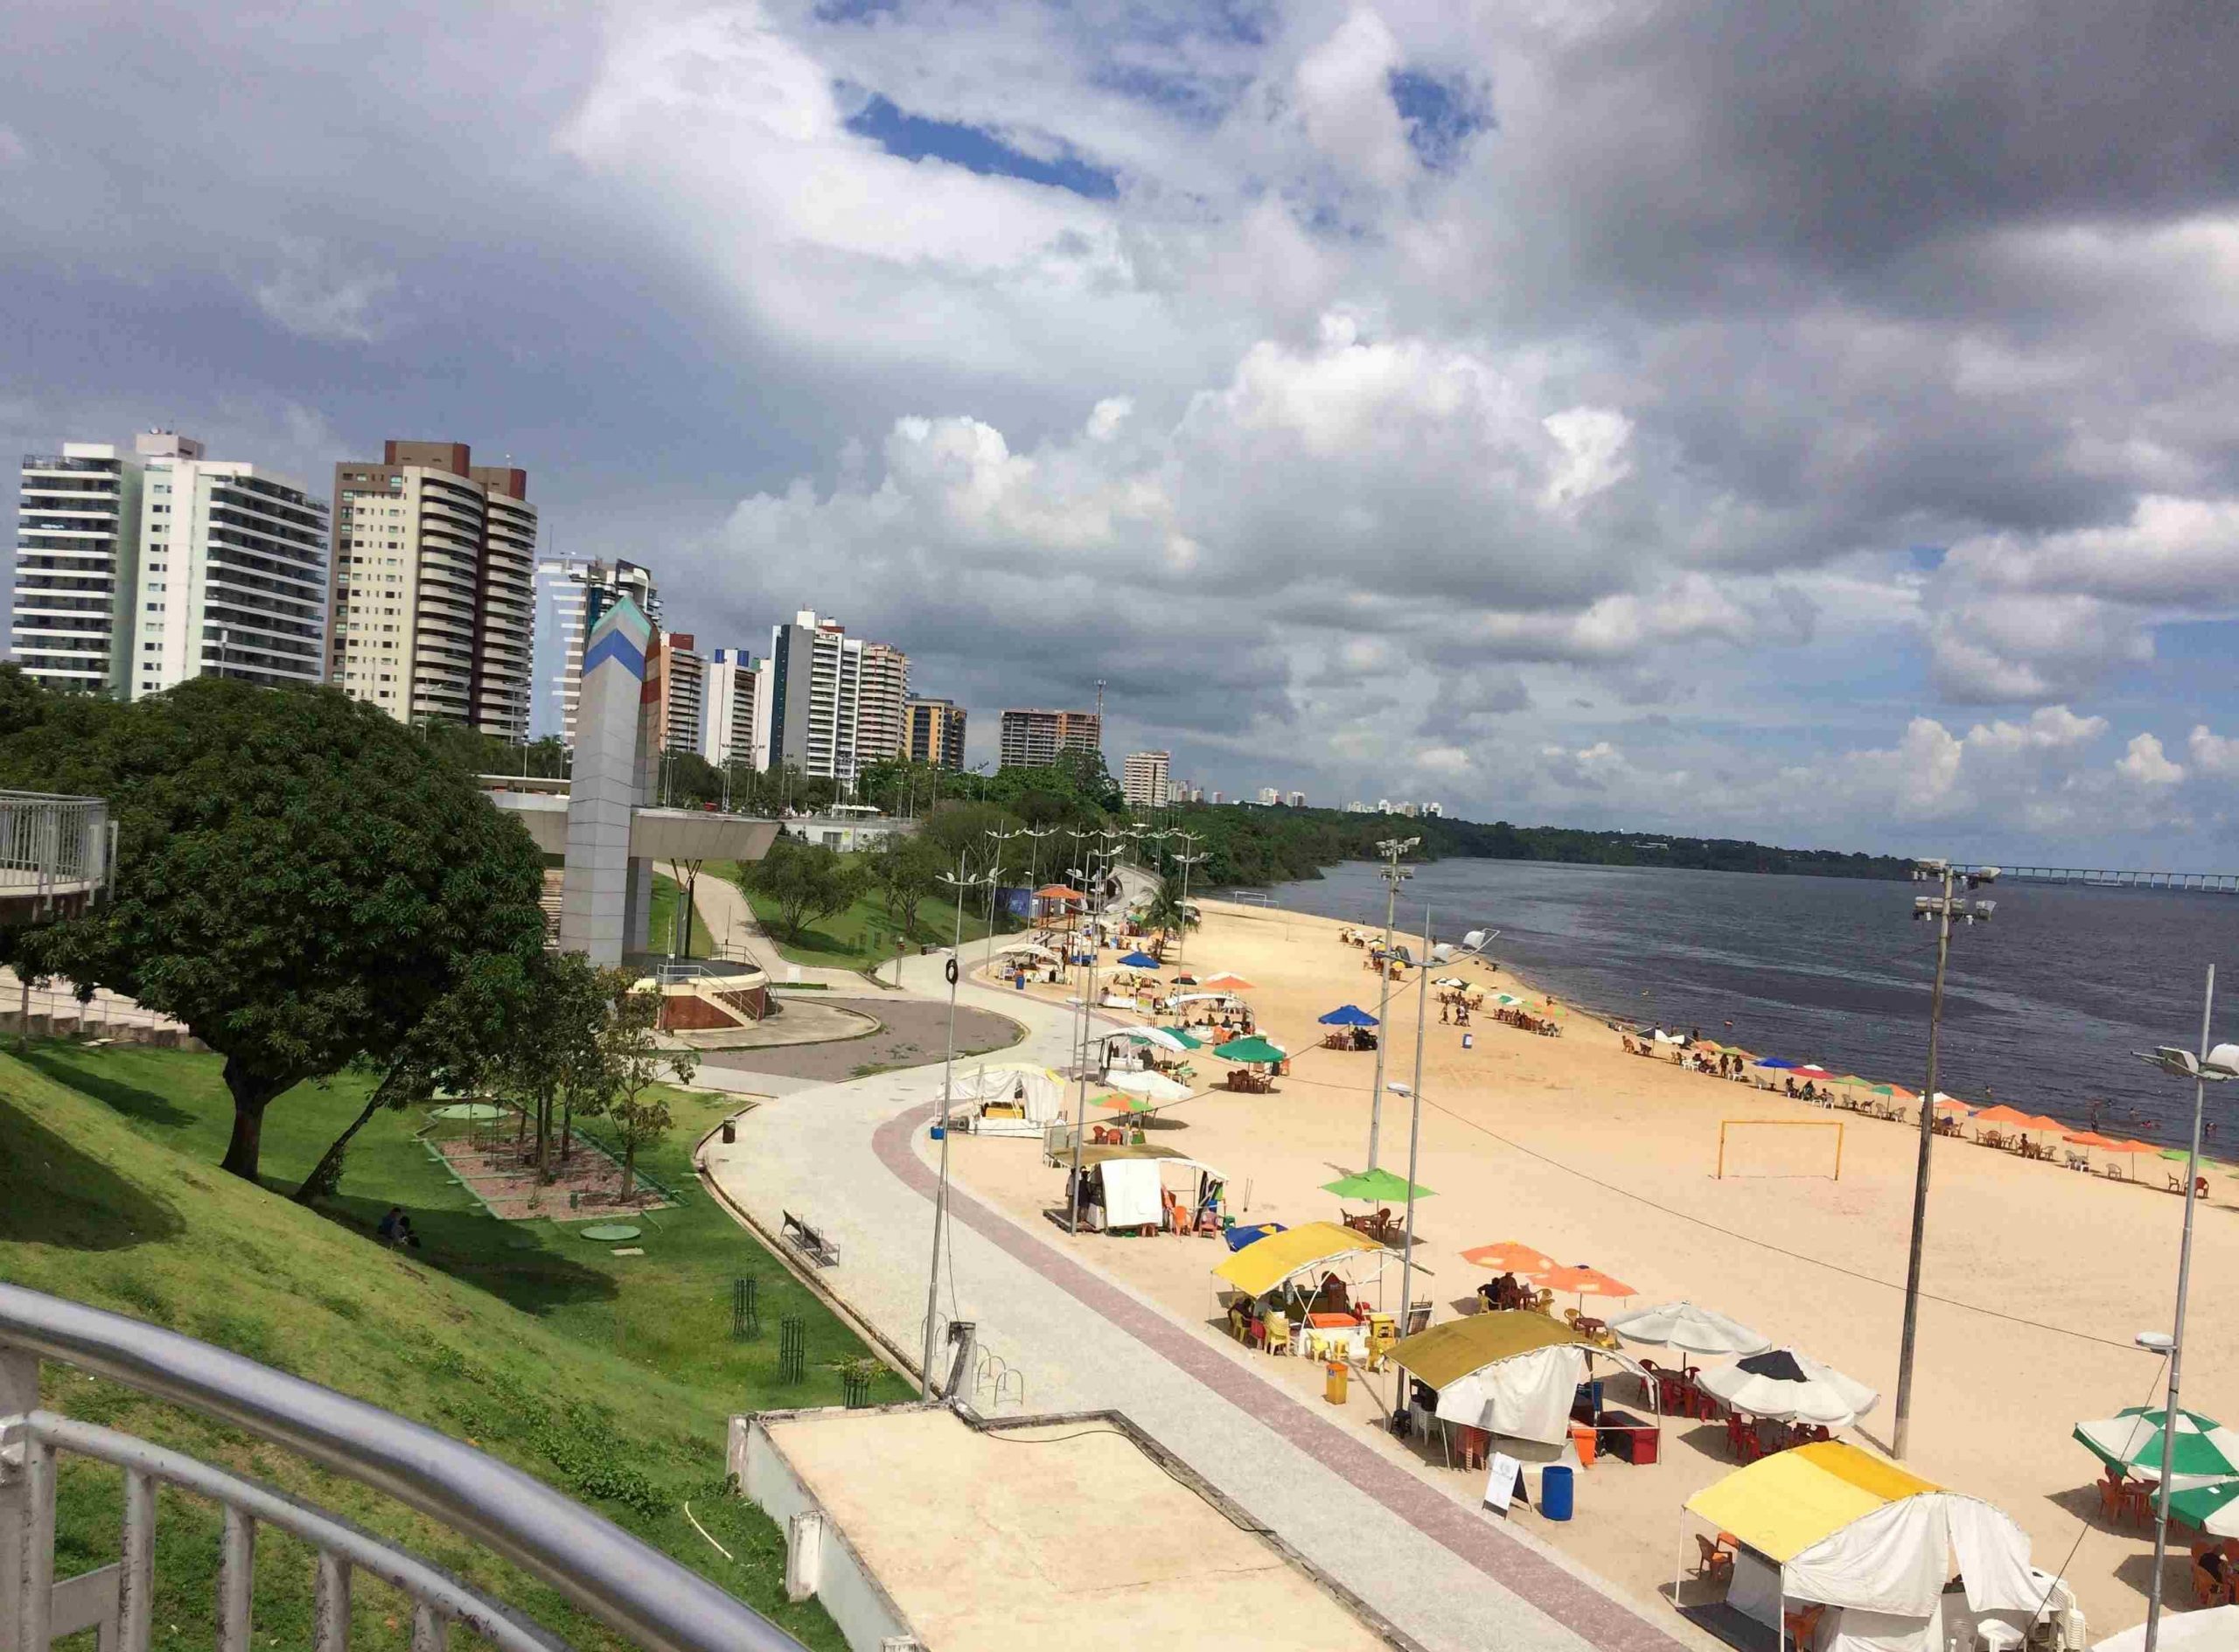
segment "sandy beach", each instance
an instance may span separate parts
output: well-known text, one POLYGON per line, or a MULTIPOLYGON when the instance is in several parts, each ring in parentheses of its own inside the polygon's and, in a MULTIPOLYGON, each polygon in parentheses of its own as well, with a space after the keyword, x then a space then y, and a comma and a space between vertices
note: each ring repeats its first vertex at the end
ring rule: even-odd
MULTIPOLYGON (((1468 1031, 1439 1023, 1434 995, 1425 1050, 1419 1182, 1438 1191, 1419 1207, 1416 1259, 1443 1321, 1485 1276, 1459 1252, 1496 1240, 1522 1240, 1567 1263, 1590 1263, 1637 1288, 1628 1304, 1588 1299, 1588 1314, 1681 1298, 1720 1309, 1881 1391, 1881 1401, 1846 1438, 1886 1451, 1892 1420, 1916 1136, 1910 1127, 1809 1105, 1624 1053, 1618 1034, 1580 1011, 1559 1039, 1531 1035, 1478 1014, 1468 1031), (1714 1176, 1720 1124, 1730 1119, 1843 1123, 1841 1179, 1831 1179, 1831 1131, 1735 1132, 1725 1179, 1714 1176)), ((2135 1333, 2170 1324, 2181 1206, 2152 1160, 2131 1185, 1946 1138, 1936 1142, 1908 1467, 1945 1486, 1998 1503, 2031 1536, 2038 1565, 2067 1572, 2097 1639, 2143 1619, 2152 1527, 2104 1523, 2092 1486, 2100 1465, 2069 1437, 2072 1425, 2152 1398, 2162 1363, 2131 1345, 2135 1333)), ((1378 979, 1330 920, 1210 903, 1186 949, 1190 970, 1243 974, 1261 1030, 1297 1054, 1271 1095, 1211 1093, 1172 1108, 1153 1136, 1222 1168, 1239 1220, 1332 1220, 1343 1207, 1319 1185, 1364 1166, 1374 1055, 1322 1049, 1317 1016, 1348 1000, 1375 1012, 1378 979)), ((1690 1637, 1668 1606, 1684 1499, 1733 1468, 1719 1425, 1668 1425, 1659 1465, 1598 1464, 1581 1478, 1574 1521, 1516 1520, 1690 1637)), ((1263 1373, 1319 1395, 1320 1366, 1245 1353, 1220 1329, 1212 1268, 1227 1251, 1207 1239, 1068 1237, 1043 1214, 1062 1199, 1063 1178, 1027 1140, 957 1140, 959 1181, 1263 1373)), ((2212 1174, 2195 1248, 2186 1408, 2233 1420, 2239 1324, 2218 1307, 2239 1270, 2239 1183, 2212 1174)), ((1355 1383, 1346 1412, 1364 1438, 1474 1509, 1483 1476, 1434 1464, 1373 1425, 1394 1398, 1389 1375, 1355 1383)), ((1390 1006, 1387 1077, 1411 1077, 1417 1000, 1412 980, 1390 1006)), ((1409 1142, 1405 1102, 1387 1097, 1381 1163, 1404 1175, 1409 1142)), ((2173 1531, 2166 1599, 2191 1606, 2182 1533, 2173 1531)), ((1918 1028, 1892 1027, 1887 1077, 1911 1062, 1918 1028)), ((1530 993, 1510 972, 1472 963, 1459 972, 1486 986, 1530 993)), ((1224 1064, 1200 1056, 1198 1084, 1218 1078, 1224 1064)))

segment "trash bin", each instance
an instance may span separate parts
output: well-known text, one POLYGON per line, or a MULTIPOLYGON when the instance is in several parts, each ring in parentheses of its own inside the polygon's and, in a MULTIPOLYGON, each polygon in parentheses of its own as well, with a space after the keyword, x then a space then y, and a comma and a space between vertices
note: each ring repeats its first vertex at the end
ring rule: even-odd
POLYGON ((736 1143, 736 1123, 734 1119, 727 1118, 722 1121, 721 1127, 721 1141, 726 1145, 732 1145, 736 1143))
POLYGON ((1541 1516, 1551 1521, 1568 1522, 1572 1517, 1573 1503, 1573 1472, 1567 1465, 1548 1465, 1542 1468, 1538 1504, 1541 1516))
POLYGON ((1342 1405, 1346 1403, 1349 1386, 1349 1369, 1343 1362, 1332 1361, 1326 1366, 1325 1400, 1329 1404, 1342 1405))
POLYGON ((941 1122, 936 1120, 930 1127, 930 1139, 938 1140, 945 1139, 945 1129, 941 1122))
POLYGON ((1026 979, 1022 973, 1014 977, 1014 983, 1015 990, 1022 993, 1025 990, 1026 979))

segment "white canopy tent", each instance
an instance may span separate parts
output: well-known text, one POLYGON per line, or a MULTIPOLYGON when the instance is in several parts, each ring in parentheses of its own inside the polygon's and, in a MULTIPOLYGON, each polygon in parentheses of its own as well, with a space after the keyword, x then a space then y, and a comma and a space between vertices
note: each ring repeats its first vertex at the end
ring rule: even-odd
POLYGON ((950 1081, 950 1119, 963 1121, 975 1135, 1043 1138, 1047 1126, 1064 1117, 1064 1085, 1056 1072, 1047 1067, 1010 1063, 955 1068, 950 1081))

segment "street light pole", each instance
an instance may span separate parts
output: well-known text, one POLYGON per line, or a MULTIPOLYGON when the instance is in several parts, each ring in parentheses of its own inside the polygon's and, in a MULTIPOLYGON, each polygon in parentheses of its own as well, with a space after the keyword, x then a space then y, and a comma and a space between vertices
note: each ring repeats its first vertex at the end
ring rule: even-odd
MULTIPOLYGON (((1092 1026, 1092 1006, 1097 946, 1091 908, 1088 961, 1081 994, 1081 1039, 1077 1050, 1078 1095, 1076 1119, 1072 1134, 1071 1173, 1070 1181, 1068 1233, 1078 1235, 1080 1207, 1080 1181, 1082 1139, 1085 1126, 1085 1100, 1088 1085, 1088 1045, 1092 1026)), ((1083 855, 1084 867, 1069 869, 1071 875, 1082 877, 1085 885, 1091 883, 1096 858, 1093 854, 1083 855)))
POLYGON ((1915 897, 1913 911, 1915 920, 1933 920, 1938 924, 1937 953, 1931 1000, 1925 1091, 1921 1098, 1920 1132, 1891 1453, 1901 1460, 1907 1455, 1927 1205, 1937 1091, 1940 1023, 1952 926, 1954 919, 1969 924, 1990 918, 1995 903, 1955 897, 1955 887, 1963 881, 1970 890, 1998 877, 1996 868, 1965 874, 1943 860, 1921 862, 1913 874, 1916 880, 1942 880, 1940 896, 1915 897))
POLYGON ((2212 1079, 2221 1081, 2235 1076, 2229 1056, 2238 1053, 2228 1046, 2211 1051, 2210 1042, 2215 972, 2213 964, 2208 967, 2198 1058, 2187 1059, 2185 1052, 2166 1049, 2145 1057, 2166 1070, 2194 1080, 2194 1103, 2186 1179, 2184 1218, 2173 1332, 2168 1350, 2169 1363, 2157 1500, 2156 1537, 2143 1652, 2155 1652, 2162 1601, 2175 1432, 2180 1412, 2180 1384, 2204 1109, 2205 1084, 2212 1079))
POLYGON ((1382 1097, 1385 1091, 1385 1051, 1389 1038, 1390 970, 1397 891, 1401 882, 1411 875, 1399 865, 1400 857, 1419 844, 1419 839, 1395 839, 1384 840, 1376 846, 1385 864, 1378 875, 1387 884, 1387 911, 1384 944, 1385 953, 1379 965, 1380 985, 1378 1035, 1366 1169, 1372 1171, 1378 1166, 1382 1097))
POLYGON ((952 953, 945 970, 949 988, 948 1027, 944 1057, 943 1091, 939 1118, 941 1147, 936 1193, 921 1377, 921 1399, 931 1401, 939 1272, 948 1198, 950 1152, 949 1133, 952 1127, 953 1038, 961 954, 961 924, 966 889, 973 880, 965 877, 965 855, 960 849, 958 873, 952 879, 944 873, 942 880, 956 886, 956 924, 952 953))
MULTIPOLYGON (((1423 952, 1419 979, 1419 1012, 1414 1058, 1413 1081, 1412 1085, 1392 1084, 1394 1091, 1405 1090, 1410 1098, 1411 1117, 1405 1216, 1406 1238, 1403 1248, 1403 1280, 1400 1309, 1397 1322, 1399 1335, 1405 1336, 1410 1321, 1415 1203, 1419 1166, 1424 1048, 1426 1041, 1428 971, 1434 961, 1431 911, 1426 906, 1424 917, 1423 952)), ((1448 962, 1480 956, 1499 931, 1474 930, 1464 935, 1462 951, 1449 954, 1448 962)))

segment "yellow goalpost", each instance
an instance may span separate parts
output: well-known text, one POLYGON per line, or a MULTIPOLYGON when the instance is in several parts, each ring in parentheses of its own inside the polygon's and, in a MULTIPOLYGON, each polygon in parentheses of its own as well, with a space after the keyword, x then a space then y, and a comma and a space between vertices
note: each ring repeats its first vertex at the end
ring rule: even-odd
POLYGON ((1756 1127, 1833 1131, 1835 1142, 1831 1180, 1839 1181, 1843 1152, 1845 1123, 1839 1120, 1811 1120, 1753 1119, 1730 1119, 1720 1121, 1716 1179, 1724 1179, 1728 1130, 1737 1126, 1756 1127))

